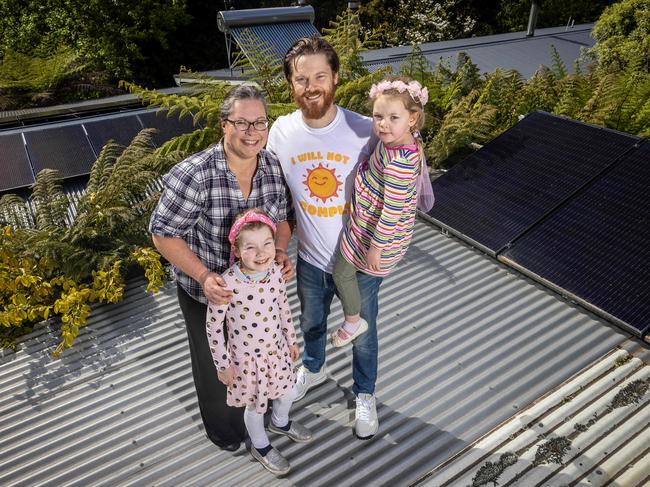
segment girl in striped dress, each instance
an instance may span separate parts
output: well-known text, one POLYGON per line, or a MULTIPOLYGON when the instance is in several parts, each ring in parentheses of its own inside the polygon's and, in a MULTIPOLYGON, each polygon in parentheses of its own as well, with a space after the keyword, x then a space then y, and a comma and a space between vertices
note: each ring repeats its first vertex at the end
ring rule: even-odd
POLYGON ((350 217, 343 232, 334 268, 333 276, 345 315, 345 323, 330 336, 332 344, 336 347, 344 346, 366 331, 369 326, 360 315, 361 302, 356 276, 357 271, 380 277, 388 275, 404 255, 411 241, 416 213, 416 206, 426 211, 433 205, 433 193, 423 153, 423 146, 419 131, 424 123, 423 106, 427 103, 428 91, 418 82, 403 78, 390 78, 373 85, 369 93, 372 104, 373 129, 380 140, 369 160, 360 164, 355 179, 350 209, 350 217))

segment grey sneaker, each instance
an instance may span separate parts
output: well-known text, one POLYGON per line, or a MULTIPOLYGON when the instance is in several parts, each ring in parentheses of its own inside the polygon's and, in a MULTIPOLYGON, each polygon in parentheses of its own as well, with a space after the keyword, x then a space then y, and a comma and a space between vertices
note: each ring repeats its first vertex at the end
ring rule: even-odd
POLYGON ((290 465, 287 460, 277 449, 273 448, 264 456, 261 455, 254 446, 251 446, 251 450, 250 450, 252 457, 258 461, 269 471, 275 475, 282 476, 290 471, 290 465))
POLYGON ((301 443, 305 443, 311 441, 312 437, 312 433, 309 429, 295 421, 292 421, 289 429, 285 430, 278 427, 271 422, 269 426, 269 431, 273 432, 277 434, 286 436, 295 442, 301 443))
POLYGON ((294 402, 303 398, 309 389, 326 381, 327 378, 324 365, 319 372, 315 373, 310 372, 303 364, 298 369, 296 375, 296 383, 297 395, 294 402))
POLYGON ((355 433, 359 439, 370 439, 378 432, 378 419, 376 409, 376 405, 375 396, 371 394, 360 393, 356 399, 355 426, 355 433))

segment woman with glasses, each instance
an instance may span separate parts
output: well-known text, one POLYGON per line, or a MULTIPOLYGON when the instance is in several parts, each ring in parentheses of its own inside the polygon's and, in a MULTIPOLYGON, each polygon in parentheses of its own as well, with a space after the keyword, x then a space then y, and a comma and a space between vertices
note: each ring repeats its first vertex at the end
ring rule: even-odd
POLYGON ((268 135, 267 106, 263 95, 256 87, 241 85, 230 91, 221 105, 220 118, 223 137, 219 143, 182 161, 163 177, 164 188, 157 206, 152 215, 149 228, 158 251, 174 266, 179 303, 186 323, 193 374, 201 416, 208 438, 221 448, 232 451, 238 449, 245 433, 242 409, 226 406, 226 387, 218 380, 206 334, 206 315, 208 302, 218 305, 228 304, 233 295, 220 274, 229 267, 230 249, 228 234, 236 214, 248 208, 261 208, 277 225, 275 240, 276 258, 285 280, 293 277, 294 271, 286 252, 291 233, 289 222, 294 220, 291 200, 277 159, 264 149, 268 135))

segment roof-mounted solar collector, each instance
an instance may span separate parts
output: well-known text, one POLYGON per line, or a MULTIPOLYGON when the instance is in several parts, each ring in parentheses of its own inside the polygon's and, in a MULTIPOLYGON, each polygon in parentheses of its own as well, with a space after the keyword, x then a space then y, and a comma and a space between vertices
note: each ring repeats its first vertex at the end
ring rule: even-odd
POLYGON ((269 53, 278 60, 282 60, 288 50, 297 39, 315 34, 319 34, 313 23, 315 17, 314 10, 311 6, 297 6, 295 7, 284 7, 219 11, 217 23, 220 30, 225 33, 227 54, 232 76, 234 67, 238 65, 239 61, 245 56, 255 68, 256 61, 255 49, 270 49, 269 53), (240 51, 235 54, 234 48, 236 43, 240 51), (254 47, 250 44, 260 44, 254 47))

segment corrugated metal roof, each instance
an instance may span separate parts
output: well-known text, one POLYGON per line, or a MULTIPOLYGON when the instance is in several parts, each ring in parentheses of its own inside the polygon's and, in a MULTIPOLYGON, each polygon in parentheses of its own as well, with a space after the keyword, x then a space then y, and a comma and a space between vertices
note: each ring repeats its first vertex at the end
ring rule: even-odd
MULTIPOLYGON (((56 342, 55 332, 45 328, 31 334, 15 353, 4 351, 0 359, 0 484, 4 486, 68 485, 73 486, 202 486, 317 486, 346 485, 403 486, 413 484, 533 403, 615 349, 629 346, 628 335, 432 226, 419 219, 414 240, 405 260, 381 287, 379 316, 380 362, 377 390, 380 432, 372 441, 358 441, 352 434, 351 356, 349 349, 328 349, 328 381, 293 406, 293 417, 315 431, 315 441, 306 445, 291 444, 285 437, 271 439, 290 460, 294 470, 285 478, 277 480, 250 459, 244 447, 235 453, 220 451, 205 438, 195 399, 183 323, 171 284, 156 296, 148 296, 137 283, 131 286, 120 304, 98 307, 75 345, 56 362, 49 357, 56 342)), ((294 280, 288 290, 295 317, 300 315, 294 280)), ((341 309, 336 301, 330 318, 333 325, 341 319, 341 309)))
MULTIPOLYGON (((563 62, 570 68, 575 60, 579 58, 582 48, 594 46, 595 41, 590 35, 593 24, 581 24, 568 29, 560 27, 537 29, 534 36, 526 37, 526 31, 420 44, 420 50, 433 67, 442 60, 447 60, 453 68, 459 53, 465 52, 477 66, 482 73, 491 72, 498 68, 507 69, 515 69, 529 79, 541 65, 552 66, 552 45, 556 48, 563 62)), ((389 64, 396 72, 412 50, 412 46, 396 47, 361 52, 364 64, 370 71, 374 71, 389 64)))
POLYGON ((452 486, 487 485, 493 482, 503 485, 566 485, 577 480, 586 485, 603 485, 610 481, 622 486, 646 486, 650 475, 650 406, 650 394, 646 393, 650 379, 649 352, 638 350, 639 358, 623 350, 616 350, 589 368, 576 375, 560 387, 486 436, 453 461, 436 471, 419 484, 423 486, 452 486))

